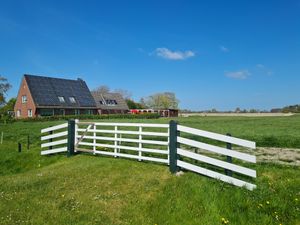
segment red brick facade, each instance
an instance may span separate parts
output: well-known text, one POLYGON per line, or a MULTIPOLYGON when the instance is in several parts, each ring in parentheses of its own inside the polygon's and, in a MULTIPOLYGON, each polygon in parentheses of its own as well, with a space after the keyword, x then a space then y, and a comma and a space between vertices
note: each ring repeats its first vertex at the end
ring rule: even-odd
POLYGON ((23 78, 19 91, 14 109, 15 114, 16 118, 25 118, 29 117, 29 113, 28 110, 32 110, 32 117, 35 117, 36 115, 36 108, 32 97, 30 92, 26 81, 25 78, 23 78), (26 102, 22 103, 22 96, 26 96, 27 100, 26 102))

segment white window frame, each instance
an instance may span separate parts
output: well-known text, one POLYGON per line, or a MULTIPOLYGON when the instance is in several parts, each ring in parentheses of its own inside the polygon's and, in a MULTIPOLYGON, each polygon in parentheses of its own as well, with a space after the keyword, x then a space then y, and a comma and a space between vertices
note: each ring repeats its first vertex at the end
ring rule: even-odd
POLYGON ((28 109, 27 111, 28 115, 28 117, 32 117, 32 109, 28 109))
POLYGON ((17 110, 17 116, 18 118, 21 117, 21 110, 19 110, 21 109, 17 110))
POLYGON ((72 103, 76 103, 76 101, 75 97, 69 97, 70 102, 72 103))
POLYGON ((65 98, 62 96, 58 96, 59 102, 61 103, 65 103, 65 98))
POLYGON ((27 103, 27 96, 26 95, 22 95, 22 103, 27 103))

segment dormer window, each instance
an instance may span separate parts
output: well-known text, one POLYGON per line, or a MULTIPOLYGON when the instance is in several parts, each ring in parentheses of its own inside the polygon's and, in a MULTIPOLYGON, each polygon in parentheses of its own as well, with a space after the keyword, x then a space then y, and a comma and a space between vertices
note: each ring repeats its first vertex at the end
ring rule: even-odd
POLYGON ((27 97, 28 96, 24 95, 22 97, 22 103, 27 103, 27 97))
POLYGON ((65 101, 64 97, 60 96, 58 98, 61 103, 65 103, 65 101))
POLYGON ((72 103, 76 103, 76 101, 74 97, 69 97, 70 102, 72 103))
POLYGON ((117 105, 117 101, 115 100, 106 100, 106 104, 112 106, 113 106, 117 105))

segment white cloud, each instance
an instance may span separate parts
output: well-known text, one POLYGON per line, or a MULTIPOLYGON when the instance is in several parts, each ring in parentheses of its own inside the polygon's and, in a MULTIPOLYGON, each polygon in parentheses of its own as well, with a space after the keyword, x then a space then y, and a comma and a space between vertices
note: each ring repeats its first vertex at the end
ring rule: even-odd
POLYGON ((262 64, 257 64, 256 67, 260 69, 264 69, 266 67, 262 64))
POLYGON ((256 67, 257 68, 259 72, 264 73, 264 74, 269 76, 273 75, 273 71, 271 70, 266 66, 262 64, 257 64, 256 67))
POLYGON ((191 51, 192 50, 182 51, 172 51, 166 48, 156 48, 154 52, 154 54, 158 56, 169 60, 183 60, 187 59, 196 55, 195 52, 191 51))
POLYGON ((247 70, 239 70, 241 71, 226 72, 225 75, 230 78, 237 79, 246 79, 252 74, 247 70))
POLYGON ((229 52, 229 49, 223 46, 221 46, 219 47, 222 52, 229 52))

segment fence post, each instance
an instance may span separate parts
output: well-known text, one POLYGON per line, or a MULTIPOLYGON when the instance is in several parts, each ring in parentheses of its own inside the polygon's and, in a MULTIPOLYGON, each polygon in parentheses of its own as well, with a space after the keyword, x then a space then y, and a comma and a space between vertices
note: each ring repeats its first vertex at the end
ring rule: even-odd
POLYGON ((175 173, 178 171, 177 162, 177 122, 173 120, 171 120, 169 124, 169 168, 170 172, 174 174, 175 173))
MULTIPOLYGON (((53 131, 49 131, 48 134, 51 135, 53 134, 53 131)), ((53 141, 52 137, 50 140, 49 138, 49 142, 52 142, 53 141)), ((50 151, 53 147, 54 146, 49 146, 50 151)), ((52 127, 51 125, 50 127, 52 127)))
POLYGON ((30 146, 30 135, 28 133, 27 138, 27 150, 29 150, 30 146))
MULTIPOLYGON (((225 169, 225 174, 228 176, 232 176, 232 171, 227 169, 225 169)), ((226 156, 226 160, 228 163, 232 163, 232 157, 230 156, 226 156)), ((226 148, 230 150, 232 149, 232 144, 230 143, 226 143, 226 148)), ((229 133, 225 134, 228 136, 231 136, 231 134, 229 133)))
POLYGON ((22 150, 22 145, 19 141, 18 143, 18 152, 21 152, 22 150))
POLYGON ((73 119, 68 121, 68 139, 67 156, 69 157, 73 155, 74 155, 75 138, 75 119, 74 121, 73 119))

